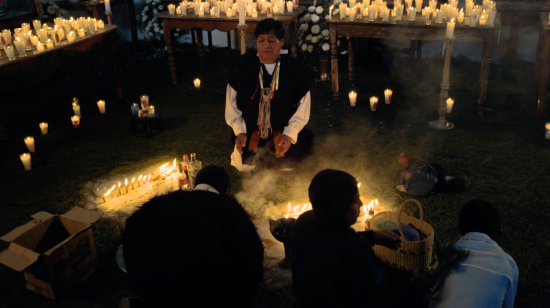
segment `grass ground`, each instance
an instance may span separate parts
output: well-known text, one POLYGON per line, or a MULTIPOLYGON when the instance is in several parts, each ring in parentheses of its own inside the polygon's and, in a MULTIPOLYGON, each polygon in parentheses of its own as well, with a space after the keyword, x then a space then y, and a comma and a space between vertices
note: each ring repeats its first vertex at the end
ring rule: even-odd
MULTIPOLYGON (((478 63, 462 58, 453 59, 450 96, 455 98, 455 108, 448 118, 457 125, 452 131, 432 130, 426 123, 437 118, 436 110, 442 63, 440 59, 411 60, 399 54, 379 52, 359 57, 355 82, 349 82, 342 68, 340 101, 332 103, 330 82, 312 82, 312 118, 308 127, 316 134, 315 153, 297 172, 302 182, 282 185, 307 188, 307 179, 322 168, 330 167, 348 170, 363 179, 362 195, 378 197, 393 206, 408 198, 394 190, 400 168, 397 159, 400 152, 440 163, 448 172, 464 179, 467 190, 459 194, 443 193, 419 199, 424 206, 425 216, 443 242, 456 241, 456 220, 461 204, 473 198, 484 198, 499 206, 504 216, 504 236, 499 243, 517 262, 521 275, 515 304, 519 307, 543 307, 550 298, 550 227, 550 190, 548 186, 550 142, 544 140, 542 126, 532 122, 536 99, 532 92, 533 63, 501 60, 492 66, 486 106, 493 110, 483 118, 476 117, 478 63), (381 104, 377 113, 369 112, 368 97, 372 95, 383 97, 382 91, 389 87, 395 91, 392 105, 381 104), (358 107, 350 108, 345 95, 353 88, 359 93, 358 107)), ((184 48, 177 54, 178 86, 170 85, 166 58, 148 59, 126 53, 123 68, 124 102, 117 102, 111 87, 109 69, 102 67, 95 67, 70 74, 66 93, 60 89, 56 80, 51 78, 23 90, 2 89, 2 111, 0 115, 0 185, 3 199, 0 205, 0 235, 30 220, 30 214, 40 211, 63 213, 74 206, 85 206, 81 188, 89 181, 138 168, 144 163, 195 151, 204 164, 218 164, 230 169, 234 180, 233 194, 242 189, 240 175, 229 166, 228 155, 232 149, 223 115, 225 93, 224 64, 236 54, 222 50, 207 58, 207 70, 198 70, 195 50, 184 48), (130 105, 146 92, 158 110, 162 111, 166 130, 147 140, 143 135, 129 135, 130 105), (18 158, 26 149, 22 139, 29 134, 35 137, 37 152, 32 154, 33 170, 25 173, 18 158), (72 129, 69 118, 72 114, 70 102, 73 95, 80 99, 83 117, 80 129, 72 129), (99 115, 95 103, 99 98, 107 101, 107 115, 99 115), (50 130, 48 136, 39 136, 38 122, 49 122, 50 130), (201 89, 193 88, 192 80, 198 76, 202 79, 201 89)), ((124 225, 120 219, 101 219, 93 229, 101 267, 97 273, 62 299, 53 301, 26 290, 22 274, 0 265, 0 307, 116 307, 120 298, 135 295, 128 285, 125 274, 116 267, 114 257, 124 225)), ((290 278, 269 269, 256 301, 256 307, 290 307, 292 300, 290 278)), ((275 196, 282 203, 286 196, 275 196)), ((1 242, 0 250, 9 246, 1 242)))

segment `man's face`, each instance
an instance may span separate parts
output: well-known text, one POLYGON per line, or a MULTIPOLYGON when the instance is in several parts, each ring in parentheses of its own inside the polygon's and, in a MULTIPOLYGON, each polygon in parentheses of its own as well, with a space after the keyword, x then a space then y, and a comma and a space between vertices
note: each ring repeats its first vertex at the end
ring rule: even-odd
POLYGON ((353 200, 352 206, 351 206, 346 214, 346 224, 349 225, 353 225, 357 220, 360 214, 360 209, 362 205, 362 201, 361 201, 359 192, 358 191, 353 200))
POLYGON ((282 47, 284 43, 284 40, 279 40, 273 33, 267 34, 259 35, 256 42, 257 46, 258 53, 263 63, 268 64, 273 64, 278 58, 282 47))

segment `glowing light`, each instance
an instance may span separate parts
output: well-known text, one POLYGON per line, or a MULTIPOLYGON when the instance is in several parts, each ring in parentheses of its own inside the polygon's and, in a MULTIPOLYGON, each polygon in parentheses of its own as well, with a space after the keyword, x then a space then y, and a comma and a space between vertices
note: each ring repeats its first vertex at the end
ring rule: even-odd
POLYGON ((140 175, 138 179, 139 182, 142 178, 143 176, 144 175, 140 175))
POLYGON ((361 187, 361 183, 358 183, 357 186, 359 189, 361 187))
POLYGON ((135 176, 131 181, 132 185, 133 184, 135 180, 135 176))

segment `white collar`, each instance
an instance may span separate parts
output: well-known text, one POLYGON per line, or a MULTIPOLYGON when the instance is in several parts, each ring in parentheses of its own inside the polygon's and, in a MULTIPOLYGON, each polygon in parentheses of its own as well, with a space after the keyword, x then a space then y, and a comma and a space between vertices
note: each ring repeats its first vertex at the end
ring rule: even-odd
POLYGON ((207 191, 212 192, 218 194, 219 194, 218 190, 215 189, 215 188, 208 184, 199 184, 193 189, 196 191, 207 191))

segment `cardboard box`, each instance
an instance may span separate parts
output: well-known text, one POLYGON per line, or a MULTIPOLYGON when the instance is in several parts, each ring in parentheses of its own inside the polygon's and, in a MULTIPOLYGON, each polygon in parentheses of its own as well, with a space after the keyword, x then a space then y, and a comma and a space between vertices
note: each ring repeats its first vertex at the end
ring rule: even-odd
POLYGON ((103 213, 93 212, 79 207, 75 207, 63 215, 55 215, 45 212, 39 212, 33 215, 34 220, 13 230, 0 239, 11 243, 9 247, 0 253, 0 263, 18 271, 22 271, 24 275, 28 289, 52 299, 58 298, 91 275, 98 268, 97 256, 91 227, 100 217, 103 213))

